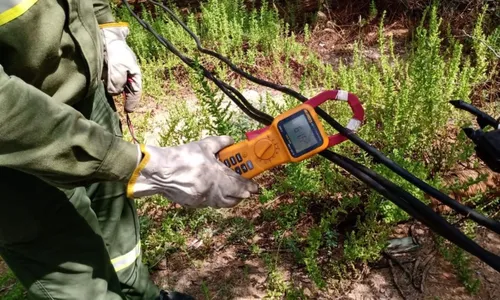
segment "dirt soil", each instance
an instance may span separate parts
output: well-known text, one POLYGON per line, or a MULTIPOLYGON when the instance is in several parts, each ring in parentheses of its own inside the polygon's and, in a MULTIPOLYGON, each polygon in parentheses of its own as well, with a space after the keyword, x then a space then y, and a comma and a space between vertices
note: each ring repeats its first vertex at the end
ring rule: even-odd
MULTIPOLYGON (((435 250, 428 231, 423 226, 420 230, 423 238, 422 249, 410 256, 416 262, 404 265, 410 273, 414 272, 417 262, 421 263, 429 261, 425 272, 417 272, 416 288, 408 279, 404 272, 393 262, 394 268, 372 269, 369 276, 361 282, 354 284, 352 290, 344 299, 410 299, 414 300, 421 299, 458 299, 462 300, 475 299, 497 299, 500 291, 500 274, 493 269, 477 259, 473 259, 472 268, 476 273, 481 281, 481 287, 478 295, 472 295, 468 293, 458 278, 451 265, 439 254, 435 250), (424 280, 422 284, 422 275, 424 280)), ((476 241, 484 247, 496 254, 500 254, 500 236, 487 231, 481 231, 476 241)))
MULTIPOLYGON (((306 299, 379 300, 389 299, 400 300, 417 300, 438 299, 445 300, 500 299, 500 274, 476 258, 472 258, 472 268, 481 280, 479 294, 470 295, 459 280, 452 266, 436 252, 432 233, 420 224, 402 224, 394 230, 393 238, 405 237, 410 231, 420 246, 418 250, 395 257, 413 276, 415 282, 411 282, 395 260, 391 266, 386 258, 366 268, 366 274, 342 283, 342 287, 328 287, 323 291, 318 291, 303 270, 290 263, 291 258, 284 254, 278 264, 284 279, 301 288, 306 299)), ((250 254, 247 245, 222 245, 209 254, 198 259, 179 252, 161 261, 152 274, 152 278, 159 286, 188 293, 197 299, 230 299, 239 300, 264 299, 268 288, 269 274, 264 261, 250 254)), ((475 241, 493 253, 500 255, 500 236, 490 231, 481 229, 475 241)), ((13 286, 10 280, 6 286, 0 286, 0 298, 13 286)), ((8 268, 0 259, 0 274, 6 274, 8 268)), ((267 230, 265 225, 257 228, 256 237, 267 230)))
POLYGON ((8 268, 6 264, 0 259, 0 274, 5 274, 7 272, 8 268))
MULTIPOLYGON (((385 258, 368 269, 366 274, 345 284, 341 289, 327 287, 324 292, 316 290, 303 271, 285 261, 279 264, 284 279, 289 280, 296 286, 302 288, 307 299, 343 299, 347 300, 390 299, 414 300, 435 299, 448 300, 499 299, 500 287, 500 274, 474 257, 472 266, 481 281, 480 292, 476 295, 469 294, 459 280, 451 265, 436 252, 431 233, 423 226, 417 225, 413 232, 420 245, 419 250, 395 258, 412 274, 414 282, 410 281, 403 271, 394 260, 392 268, 385 258)), ((233 246, 214 252, 202 261, 190 260, 181 254, 169 258, 162 261, 153 275, 155 282, 162 286, 189 293, 197 299, 263 299, 266 295, 269 274, 263 261, 257 258, 245 258, 249 248, 233 246)), ((500 254, 500 236, 482 229, 477 238, 478 243, 493 253, 500 254)), ((403 236, 408 228, 408 223, 395 230, 395 237, 403 236)))

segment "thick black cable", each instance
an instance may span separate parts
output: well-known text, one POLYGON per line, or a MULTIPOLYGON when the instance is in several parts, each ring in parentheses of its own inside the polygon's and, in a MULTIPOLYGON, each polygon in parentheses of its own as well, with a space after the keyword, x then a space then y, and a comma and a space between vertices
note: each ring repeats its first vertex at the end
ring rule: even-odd
POLYGON ((495 129, 500 129, 500 121, 495 119, 491 116, 487 114, 471 104, 465 102, 461 100, 452 100, 448 102, 454 106, 454 107, 468 112, 475 116, 480 127, 482 129, 489 125, 495 129))
POLYGON ((322 152, 321 155, 338 165, 397 205, 418 220, 446 239, 480 259, 499 272, 500 272, 500 257, 484 249, 457 228, 449 223, 440 215, 408 192, 387 179, 381 176, 372 170, 348 158, 333 152, 327 150, 322 152), (366 180, 366 175, 374 181, 384 189, 381 188, 372 182, 366 180))
POLYGON ((424 192, 450 207, 462 215, 469 218, 491 230, 499 234, 500 234, 500 222, 487 217, 481 214, 469 207, 460 203, 437 189, 429 185, 394 162, 387 157, 381 152, 367 143, 353 132, 344 127, 325 112, 321 110, 317 113, 343 135, 364 150, 381 163, 424 192))
MULTIPOLYGON (((403 178, 442 203, 452 208, 462 215, 467 217, 488 228, 500 234, 500 222, 489 218, 464 205, 428 184, 394 162, 387 157, 381 152, 362 139, 353 132, 343 126, 318 106, 315 110, 319 115, 336 130, 390 169, 403 178)), ((151 0, 148 1, 164 9, 194 40, 199 51, 217 58, 225 63, 235 72, 247 79, 258 84, 277 90, 296 98, 303 103, 309 99, 308 98, 290 88, 258 78, 244 71, 235 65, 226 57, 218 53, 203 47, 198 36, 191 31, 188 26, 167 7, 161 3, 151 0)))
MULTIPOLYGON (((359 164, 346 158, 340 160, 341 156, 330 151, 324 151, 320 154, 347 170, 374 189, 392 201, 400 207, 416 218, 420 220, 436 232, 470 253, 478 257, 496 269, 500 271, 499 266, 495 265, 495 261, 500 261, 497 257, 480 247, 458 230, 449 224, 437 214, 424 204, 396 185, 384 178, 379 176, 378 180, 384 182, 385 185, 392 184, 390 187, 391 191, 387 190, 383 185, 374 183, 371 177, 362 171, 362 167, 372 172, 372 177, 374 172, 359 164), (434 224, 436 216, 450 226, 447 231, 442 229, 448 226, 439 227, 434 224), (429 211, 424 214, 413 208, 413 206, 417 206, 426 207, 429 211), (433 222, 433 218, 429 219, 429 216, 435 217, 433 222), (329 153, 334 156, 329 157, 329 153)), ((152 30, 152 32, 162 44, 168 47, 169 42, 152 30)), ((251 108, 255 111, 260 112, 248 103, 248 107, 244 108, 249 109, 247 113, 251 118, 255 118, 258 114, 251 113, 251 108)), ((147 29, 149 29, 149 24, 145 23, 136 15, 131 10, 127 2, 127 6, 136 19, 147 29)), ((267 115, 260 122, 267 125, 272 121, 272 117, 267 115)), ((212 74, 208 70, 204 70, 211 76, 205 76, 215 82, 212 74)), ((183 60, 183 61, 193 68, 195 67, 194 62, 191 64, 183 60)), ((238 104, 236 97, 229 97, 238 104)), ((225 88, 229 85, 225 84, 219 84, 225 88)), ((184 56, 179 53, 178 57, 184 56)))

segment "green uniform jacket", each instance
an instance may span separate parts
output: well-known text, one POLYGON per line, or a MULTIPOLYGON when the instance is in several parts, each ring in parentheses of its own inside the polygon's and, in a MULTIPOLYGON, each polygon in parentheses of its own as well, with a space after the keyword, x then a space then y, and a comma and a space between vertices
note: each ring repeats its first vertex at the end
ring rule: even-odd
POLYGON ((0 176, 2 167, 15 169, 34 175, 60 187, 72 187, 98 181, 127 180, 136 166, 138 153, 135 145, 124 141, 119 137, 107 132, 84 116, 79 109, 96 89, 100 81, 103 64, 103 47, 98 24, 114 22, 108 0, 0 0, 0 176))

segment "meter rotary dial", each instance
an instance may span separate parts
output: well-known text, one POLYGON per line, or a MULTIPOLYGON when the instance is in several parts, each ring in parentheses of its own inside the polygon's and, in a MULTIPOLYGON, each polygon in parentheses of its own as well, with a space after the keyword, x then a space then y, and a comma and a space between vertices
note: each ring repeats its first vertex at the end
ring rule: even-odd
POLYGON ((276 151, 275 147, 272 141, 268 139, 262 139, 257 142, 256 142, 254 150, 255 154, 258 158, 263 160, 267 160, 271 159, 274 155, 276 151))

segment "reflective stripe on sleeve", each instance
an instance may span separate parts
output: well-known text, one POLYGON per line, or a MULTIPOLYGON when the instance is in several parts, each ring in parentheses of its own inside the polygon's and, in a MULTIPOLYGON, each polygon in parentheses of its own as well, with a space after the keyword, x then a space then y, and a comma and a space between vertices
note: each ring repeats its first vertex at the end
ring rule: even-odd
POLYGON ((0 25, 3 25, 17 18, 23 14, 33 6, 38 0, 0 0, 0 25))
POLYGON ((140 255, 141 251, 141 242, 139 241, 138 243, 132 250, 125 254, 115 258, 111 260, 112 265, 113 265, 116 272, 118 272, 132 265, 140 255))

